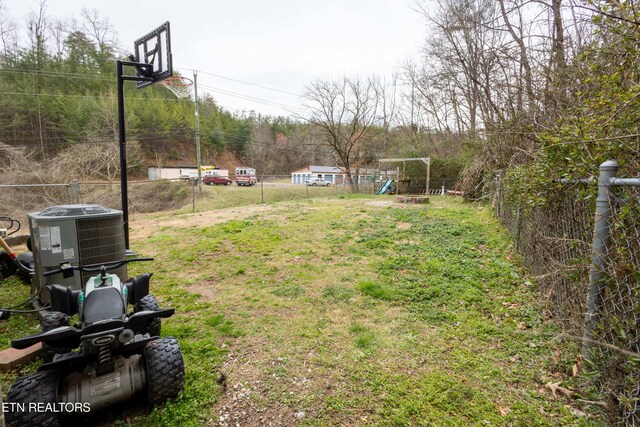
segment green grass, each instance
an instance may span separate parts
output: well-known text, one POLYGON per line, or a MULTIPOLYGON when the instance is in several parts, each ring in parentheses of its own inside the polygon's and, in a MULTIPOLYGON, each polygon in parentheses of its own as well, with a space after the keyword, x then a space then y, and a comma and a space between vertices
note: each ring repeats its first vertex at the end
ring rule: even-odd
MULTIPOLYGON (((203 186, 203 192, 202 196, 198 195, 196 202, 196 211, 207 211, 213 209, 220 209, 224 208, 245 206, 262 203, 275 203, 279 202, 309 199, 323 197, 334 196, 345 192, 345 189, 336 189, 332 187, 311 187, 307 189, 304 185, 298 185, 276 186, 266 183, 262 188, 259 182, 257 185, 249 187, 225 186, 203 186)), ((191 202, 183 208, 183 212, 192 212, 192 206, 191 202)))
MULTIPOLYGON (((31 314, 12 313, 7 321, 0 321, 0 349, 9 348, 12 339, 32 334, 39 331, 39 323, 36 319, 35 315, 31 314)), ((0 282, 0 307, 8 307, 16 305, 26 301, 30 298, 30 285, 27 285, 15 275, 0 282)), ((18 378, 35 372, 41 362, 37 361, 9 372, 2 372, 0 375, 0 387, 4 396, 10 385, 18 378)), ((16 308, 18 310, 28 310, 34 308, 30 305, 24 305, 16 308)))
MULTIPOLYGON (((152 290, 163 306, 176 307, 176 315, 163 322, 163 335, 176 337, 182 346, 187 372, 186 389, 176 398, 135 419, 136 425, 213 425, 230 406, 237 409, 229 424, 247 424, 249 417, 286 424, 319 425, 598 425, 601 415, 592 406, 552 395, 543 385, 568 377, 578 349, 576 344, 552 339, 557 330, 539 314, 534 285, 516 264, 506 236, 486 208, 435 196, 428 205, 393 204, 392 198, 348 195, 337 198, 290 201, 259 210, 212 211, 210 224, 199 214, 181 214, 181 226, 169 225, 175 216, 153 216, 158 223, 151 236, 133 241, 133 248, 143 255, 154 255, 154 264, 133 266, 132 273, 154 270, 152 290), (219 371, 227 373, 229 389, 225 395, 216 380, 219 371), (250 398, 238 398, 239 391, 249 390, 250 398), (303 410, 305 418, 297 421, 293 414, 303 410), (587 421, 579 411, 594 417, 587 421)), ((8 330, 0 338, 7 340, 8 330)))

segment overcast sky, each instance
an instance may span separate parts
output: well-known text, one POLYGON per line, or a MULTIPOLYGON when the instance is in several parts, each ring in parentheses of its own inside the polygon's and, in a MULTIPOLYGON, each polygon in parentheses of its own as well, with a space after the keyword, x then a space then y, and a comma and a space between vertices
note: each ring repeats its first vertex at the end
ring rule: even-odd
MULTIPOLYGON (((415 0, 237 0, 233 1, 155 0, 107 0, 99 2, 84 0, 47 0, 47 15, 53 18, 78 17, 82 8, 96 9, 101 17, 107 18, 116 30, 120 46, 133 50, 133 41, 166 21, 170 21, 174 69, 178 69, 185 76, 192 77, 193 69, 198 70, 199 91, 207 90, 224 108, 236 112, 253 110, 264 114, 291 115, 290 111, 272 104, 300 107, 300 98, 294 95, 304 93, 305 85, 316 78, 339 78, 343 76, 375 74, 389 78, 405 59, 417 57, 425 32, 424 20, 412 9, 415 0), (234 79, 279 90, 273 91, 228 80, 234 79), (269 103, 247 99, 242 97, 258 98, 269 103)), ((5 6, 10 17, 23 28, 29 10, 38 11, 39 0, 0 0, 5 6)))

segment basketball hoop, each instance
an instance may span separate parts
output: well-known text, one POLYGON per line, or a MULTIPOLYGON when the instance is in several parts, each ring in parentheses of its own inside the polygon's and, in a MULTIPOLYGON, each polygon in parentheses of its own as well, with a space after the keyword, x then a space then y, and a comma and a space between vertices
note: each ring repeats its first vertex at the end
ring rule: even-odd
POLYGON ((163 80, 158 83, 163 85, 173 93, 177 98, 182 99, 191 99, 191 89, 193 85, 193 81, 188 78, 180 76, 173 76, 163 80))

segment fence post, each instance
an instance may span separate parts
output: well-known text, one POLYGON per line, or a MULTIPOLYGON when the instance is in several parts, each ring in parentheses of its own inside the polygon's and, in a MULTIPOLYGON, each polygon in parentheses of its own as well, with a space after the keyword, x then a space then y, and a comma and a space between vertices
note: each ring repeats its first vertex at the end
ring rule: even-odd
POLYGON ((264 189, 263 184, 264 180, 264 176, 262 176, 260 181, 261 193, 261 203, 264 203, 264 189))
POLYGON ((190 179, 190 180, 192 184, 192 212, 195 212, 195 194, 196 180, 190 179))
POLYGON ((79 202, 80 196, 79 198, 80 189, 79 184, 77 180, 72 180, 70 184, 69 185, 69 195, 70 203, 73 204, 77 204, 81 203, 79 202))
POLYGON ((610 226, 611 214, 610 196, 612 179, 616 176, 618 169, 618 163, 612 159, 600 164, 600 173, 598 181, 598 195, 596 201, 595 219, 592 249, 592 260, 589 281, 589 287, 585 319, 582 354, 585 360, 591 360, 591 350, 593 339, 593 331, 600 318, 600 311, 602 304, 602 296, 605 286, 604 264, 611 236, 611 230, 610 226))
POLYGON ((499 219, 500 218, 501 210, 501 171, 497 171, 495 181, 496 179, 496 215, 499 219))
POLYGON ((519 252, 520 250, 520 236, 521 232, 522 216, 522 210, 521 206, 518 206, 516 212, 516 219, 515 240, 515 250, 519 252))

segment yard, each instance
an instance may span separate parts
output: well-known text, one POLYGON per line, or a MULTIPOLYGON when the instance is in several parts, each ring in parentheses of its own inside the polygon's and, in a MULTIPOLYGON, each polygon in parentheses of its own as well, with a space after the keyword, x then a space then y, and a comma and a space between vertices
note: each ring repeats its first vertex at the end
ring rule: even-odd
MULTIPOLYGON (((154 256, 155 262, 130 267, 131 275, 153 270, 152 291, 164 306, 177 308, 177 314, 163 322, 163 335, 177 337, 183 349, 187 374, 186 388, 176 400, 149 411, 142 403, 117 406, 110 424, 151 426, 374 425, 601 425, 603 421, 584 400, 568 398, 556 385, 571 389, 577 387, 570 375, 579 345, 556 338, 559 332, 539 315, 535 285, 519 267, 508 240, 487 207, 435 196, 429 205, 400 205, 383 196, 340 196, 176 215, 133 216, 131 230, 132 248, 143 256, 154 256)), ((11 338, 32 332, 37 322, 17 315, 0 327, 0 346, 6 347, 11 338)), ((29 288, 11 279, 0 284, 0 301, 4 306, 27 298, 29 288)), ((34 370, 35 364, 1 378, 3 394, 17 376, 34 370)))

